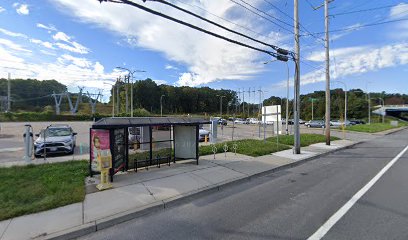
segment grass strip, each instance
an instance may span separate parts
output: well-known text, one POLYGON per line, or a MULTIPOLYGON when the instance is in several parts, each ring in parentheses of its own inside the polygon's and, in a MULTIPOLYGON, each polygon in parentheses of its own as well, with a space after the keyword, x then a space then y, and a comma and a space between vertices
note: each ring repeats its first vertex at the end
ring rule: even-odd
POLYGON ((407 124, 400 121, 398 126, 393 126, 389 123, 378 123, 364 124, 349 126, 346 129, 346 130, 359 132, 374 133, 383 131, 387 130, 404 126, 407 126, 407 124))
MULTIPOLYGON (((301 143, 301 147, 305 147, 316 143, 325 142, 325 135, 317 134, 301 134, 300 137, 301 143)), ((279 143, 282 144, 292 146, 294 145, 294 136, 292 135, 280 135, 279 138, 279 143)), ((275 137, 271 137, 267 138, 267 141, 274 142, 278 141, 277 140, 276 135, 275 137)), ((332 136, 330 137, 331 141, 338 140, 339 140, 339 138, 332 136)))
POLYGON ((16 166, 5 168, 0 168, 0 220, 2 220, 27 214, 34 213, 55 208, 74 203, 83 201, 85 196, 85 185, 84 180, 88 173, 88 161, 70 161, 68 162, 36 165, 16 166))

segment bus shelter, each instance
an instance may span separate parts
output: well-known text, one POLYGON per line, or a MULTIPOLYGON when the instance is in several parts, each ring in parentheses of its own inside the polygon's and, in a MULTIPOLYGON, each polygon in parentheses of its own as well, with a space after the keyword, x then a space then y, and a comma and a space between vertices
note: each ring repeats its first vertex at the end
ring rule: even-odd
POLYGON ((111 181, 113 181, 113 175, 120 171, 126 171, 132 169, 136 170, 141 167, 148 169, 149 166, 154 165, 158 167, 162 164, 167 164, 174 163, 178 160, 194 159, 198 165, 199 153, 199 130, 201 125, 211 123, 210 121, 196 118, 149 117, 111 117, 101 119, 93 124, 90 130, 90 153, 89 170, 91 176, 100 172, 101 168, 100 163, 98 166, 98 158, 111 159, 109 166, 109 173, 111 181))

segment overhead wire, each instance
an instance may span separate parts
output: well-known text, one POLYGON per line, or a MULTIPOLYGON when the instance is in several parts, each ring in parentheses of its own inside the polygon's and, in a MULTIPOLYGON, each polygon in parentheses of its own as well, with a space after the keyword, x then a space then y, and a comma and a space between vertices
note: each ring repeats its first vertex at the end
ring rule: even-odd
POLYGON ((288 29, 273 21, 269 18, 265 17, 264 15, 260 14, 257 12, 249 8, 238 2, 234 0, 229 0, 232 2, 238 5, 254 14, 272 23, 282 29, 292 34, 294 34, 294 32, 288 29))
POLYGON ((270 37, 266 35, 255 31, 245 26, 239 24, 235 22, 229 20, 213 13, 212 13, 204 8, 201 7, 197 5, 187 3, 179 0, 175 0, 175 1, 185 5, 188 6, 197 8, 211 15, 224 21, 232 24, 245 30, 253 33, 260 37, 269 38, 271 38, 270 37))
POLYGON ((175 18, 154 10, 141 5, 129 0, 98 0, 101 2, 108 2, 124 4, 129 5, 150 13, 161 17, 180 24, 191 28, 196 30, 207 34, 212 36, 240 46, 260 52, 262 52, 277 58, 277 57, 281 56, 279 54, 266 50, 246 44, 221 35, 210 31, 199 27, 181 20, 175 18))
POLYGON ((354 11, 342 12, 331 14, 329 15, 332 16, 339 16, 352 14, 364 12, 380 10, 394 7, 399 6, 397 5, 388 5, 384 6, 373 8, 357 10, 354 11))
POLYGON ((157 2, 170 6, 176 9, 186 13, 216 26, 227 31, 238 35, 266 46, 270 47, 275 50, 279 50, 280 48, 276 46, 253 38, 249 36, 236 31, 221 25, 213 21, 206 18, 200 16, 190 11, 173 4, 164 0, 149 0, 147 1, 157 2))

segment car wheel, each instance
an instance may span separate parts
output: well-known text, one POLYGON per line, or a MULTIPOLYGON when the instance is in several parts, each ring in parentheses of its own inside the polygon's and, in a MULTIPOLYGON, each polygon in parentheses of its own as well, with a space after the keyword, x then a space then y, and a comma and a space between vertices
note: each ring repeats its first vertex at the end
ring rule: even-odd
POLYGON ((308 125, 306 126, 309 128, 312 126, 308 125))

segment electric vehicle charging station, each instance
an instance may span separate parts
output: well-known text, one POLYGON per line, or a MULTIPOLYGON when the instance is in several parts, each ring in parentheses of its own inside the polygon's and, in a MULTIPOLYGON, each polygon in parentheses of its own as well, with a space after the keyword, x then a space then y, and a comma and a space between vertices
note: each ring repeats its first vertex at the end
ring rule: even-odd
POLYGON ((24 142, 24 149, 25 151, 24 160, 28 163, 32 160, 34 147, 33 130, 32 126, 30 124, 26 124, 25 127, 25 133, 23 134, 24 142))

